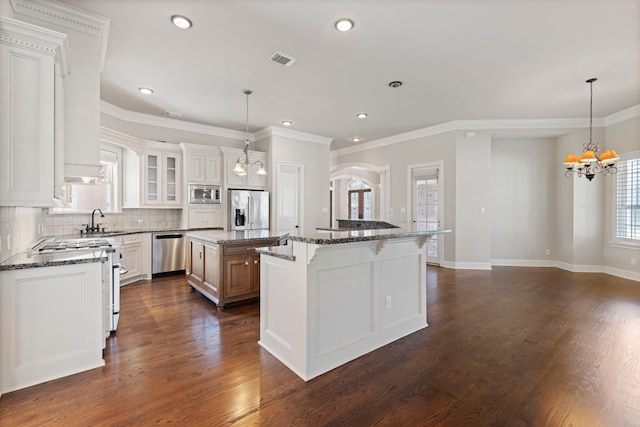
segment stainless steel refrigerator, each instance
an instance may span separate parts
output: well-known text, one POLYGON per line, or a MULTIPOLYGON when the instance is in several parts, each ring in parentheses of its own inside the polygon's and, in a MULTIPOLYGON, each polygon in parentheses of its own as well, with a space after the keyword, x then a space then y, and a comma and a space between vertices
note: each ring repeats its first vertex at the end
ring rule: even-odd
POLYGON ((228 230, 246 230, 269 229, 269 192, 263 191, 241 190, 229 190, 229 195, 228 230))

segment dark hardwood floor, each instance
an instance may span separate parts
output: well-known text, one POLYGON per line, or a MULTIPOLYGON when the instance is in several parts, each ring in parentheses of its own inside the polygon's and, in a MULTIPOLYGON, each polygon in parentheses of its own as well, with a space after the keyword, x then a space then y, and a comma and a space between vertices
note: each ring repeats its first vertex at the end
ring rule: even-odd
POLYGON ((578 274, 552 268, 496 268, 492 271, 452 270, 428 267, 428 327, 305 383, 259 346, 259 307, 257 303, 229 307, 222 312, 187 286, 184 276, 173 276, 123 287, 120 327, 104 352, 107 366, 7 394, 0 398, 0 426, 144 426, 170 424, 185 426, 260 425, 285 426, 300 425, 491 426, 640 426, 640 283, 602 274, 578 274))

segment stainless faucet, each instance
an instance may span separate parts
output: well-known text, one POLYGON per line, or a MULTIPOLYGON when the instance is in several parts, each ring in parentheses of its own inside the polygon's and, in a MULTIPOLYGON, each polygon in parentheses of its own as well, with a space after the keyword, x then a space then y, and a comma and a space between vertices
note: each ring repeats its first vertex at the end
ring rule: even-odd
POLYGON ((99 232, 100 230, 100 225, 99 223, 96 227, 95 225, 94 216, 96 211, 100 212, 100 217, 104 219, 104 215, 101 209, 97 208, 92 211, 91 218, 91 227, 87 226, 86 232, 99 232))

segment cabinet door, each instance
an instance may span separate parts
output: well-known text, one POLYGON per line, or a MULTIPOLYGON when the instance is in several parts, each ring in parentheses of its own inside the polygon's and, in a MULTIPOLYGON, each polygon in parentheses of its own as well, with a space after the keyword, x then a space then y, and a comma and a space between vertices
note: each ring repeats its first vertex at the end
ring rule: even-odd
POLYGON ((163 188, 163 204, 168 205, 181 205, 181 159, 179 154, 165 154, 163 156, 163 172, 162 176, 163 188))
POLYGON ((252 255, 251 268, 251 292, 260 292, 260 254, 256 254, 252 255))
POLYGON ((188 183, 193 183, 202 184, 206 182, 206 161, 207 157, 205 153, 199 152, 190 152, 188 157, 189 159, 188 183))
POLYGON ((252 256, 235 256, 233 257, 226 257, 224 260, 224 297, 229 298, 246 294, 251 293, 251 282, 252 256))
POLYGON ((212 295, 216 298, 220 298, 219 290, 220 284, 220 273, 219 262, 220 256, 219 246, 214 244, 204 244, 204 251, 205 254, 204 259, 205 260, 204 267, 204 277, 203 284, 212 295))
POLYGON ((207 184, 221 184, 221 167, 220 157, 217 155, 206 155, 206 168, 205 172, 206 178, 205 180, 207 184))
POLYGON ((54 60, 52 56, 42 55, 32 50, 0 45, 0 132, 0 206, 53 206, 54 184, 54 60))
POLYGON ((203 283, 204 277, 204 246, 200 241, 190 240, 190 245, 189 252, 190 256, 191 272, 191 278, 198 283, 203 283))
POLYGON ((158 152, 149 152, 144 154, 144 180, 143 184, 144 190, 144 204, 157 205, 162 203, 162 197, 161 192, 163 187, 162 180, 162 169, 161 165, 162 161, 162 154, 158 152))
POLYGON ((191 207, 188 208, 188 218, 189 228, 200 228, 221 227, 221 209, 219 205, 215 206, 191 207))
POLYGON ((121 281, 125 282, 142 274, 142 244, 140 243, 123 245, 121 249, 122 256, 121 260, 127 271, 127 273, 121 276, 121 281))

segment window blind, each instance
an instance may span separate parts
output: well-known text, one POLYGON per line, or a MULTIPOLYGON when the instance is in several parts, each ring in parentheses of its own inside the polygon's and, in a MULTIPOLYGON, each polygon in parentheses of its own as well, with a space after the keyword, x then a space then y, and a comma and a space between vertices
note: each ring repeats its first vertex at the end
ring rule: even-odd
POLYGON ((640 240, 640 159, 631 159, 633 160, 624 161, 617 164, 618 170, 616 182, 616 237, 626 239, 631 239, 640 240))

